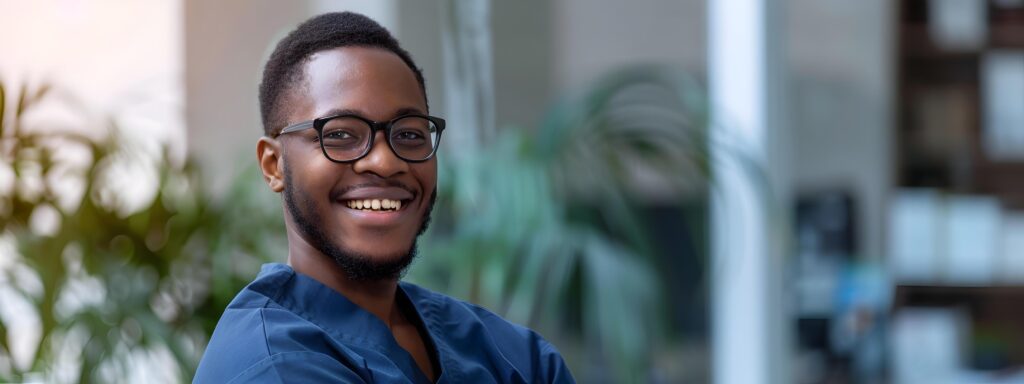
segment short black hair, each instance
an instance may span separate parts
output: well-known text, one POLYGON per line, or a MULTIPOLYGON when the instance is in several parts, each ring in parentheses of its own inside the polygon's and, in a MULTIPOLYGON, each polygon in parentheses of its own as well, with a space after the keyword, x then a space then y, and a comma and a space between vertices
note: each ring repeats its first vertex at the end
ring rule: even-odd
POLYGON ((279 42, 265 65, 261 82, 259 86, 259 101, 262 121, 265 135, 272 136, 286 125, 283 114, 282 98, 291 88, 303 81, 304 72, 302 64, 313 54, 325 50, 350 46, 359 46, 380 48, 395 53, 413 72, 426 100, 426 91, 422 72, 415 64, 408 52, 403 49, 387 29, 365 15, 351 12, 336 12, 315 16, 304 22, 279 42))

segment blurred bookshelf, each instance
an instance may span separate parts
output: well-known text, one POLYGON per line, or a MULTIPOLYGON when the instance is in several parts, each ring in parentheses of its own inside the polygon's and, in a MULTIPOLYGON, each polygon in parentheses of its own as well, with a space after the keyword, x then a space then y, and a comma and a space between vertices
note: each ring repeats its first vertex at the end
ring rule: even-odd
POLYGON ((960 347, 964 349, 964 365, 972 369, 986 371, 1005 371, 1020 370, 1019 365, 1024 359, 1024 330, 1020 326, 1024 321, 1024 292, 1020 286, 960 286, 938 285, 900 285, 895 288, 893 302, 894 308, 922 308, 941 309, 962 313, 969 320, 962 331, 967 336, 960 347))
MULTIPOLYGON (((1024 209, 1024 150, 1015 146, 995 153, 986 143, 1001 139, 998 125, 985 110, 994 93, 985 83, 993 62, 1013 64, 1018 55, 1024 55, 1024 8, 1019 1, 970 1, 943 11, 937 6, 956 1, 903 0, 899 5, 897 71, 898 75, 897 168, 897 185, 901 187, 934 188, 950 192, 997 196, 1008 209, 1024 209)), ((1021 139, 1009 137, 1006 143, 1019 144, 1021 139)))
POLYGON ((903 0, 897 3, 896 93, 895 166, 895 190, 890 204, 889 269, 893 285, 889 330, 891 373, 893 382, 928 380, 925 374, 980 378, 987 382, 1005 382, 998 377, 1019 377, 1024 365, 1024 332, 1019 329, 1024 317, 1024 243, 1024 0, 903 0))

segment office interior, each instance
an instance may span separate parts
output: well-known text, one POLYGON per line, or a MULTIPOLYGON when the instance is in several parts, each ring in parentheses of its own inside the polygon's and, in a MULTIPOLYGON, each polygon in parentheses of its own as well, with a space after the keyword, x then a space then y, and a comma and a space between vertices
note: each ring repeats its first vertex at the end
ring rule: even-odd
MULTIPOLYGON (((724 383, 1024 383, 1024 158, 1024 0, 641 0, 408 1, 404 0, 199 1, 47 0, 0 3, 0 78, 7 94, 4 110, 13 112, 16 90, 51 83, 95 120, 114 120, 149 163, 197 164, 213 197, 232 194, 232 181, 252 170, 253 146, 261 126, 255 95, 262 64, 275 41, 301 20, 326 11, 351 10, 369 15, 389 28, 422 68, 432 109, 450 120, 443 147, 457 163, 461 150, 541 137, 555 115, 612 79, 662 71, 677 74, 699 106, 674 108, 664 92, 652 105, 683 114, 694 136, 708 141, 678 150, 688 164, 663 164, 683 185, 662 182, 657 172, 626 164, 623 190, 639 221, 634 228, 648 239, 639 288, 623 295, 622 302, 639 301, 647 288, 658 290, 650 311, 662 331, 647 334, 648 319, 624 315, 608 332, 588 329, 586 301, 603 299, 567 289, 580 307, 517 309, 514 303, 494 310, 537 328, 560 348, 579 382, 724 383), (717 155, 743 158, 744 170, 719 164, 717 155)), ((20 298, 22 275, 37 279, 19 250, 15 228, 0 236, 0 297, 12 305, 0 305, 0 325, 10 343, 0 356, 0 378, 73 382, 82 377, 72 356, 35 364, 41 330, 29 299, 20 298)), ((103 368, 86 374, 115 381, 176 382, 189 380, 187 359, 163 351, 125 358, 137 368, 103 368)), ((114 184, 126 194, 125 215, 148 204, 155 191, 156 176, 136 177, 128 169, 114 184)), ((76 125, 67 104, 54 103, 24 126, 61 127, 76 125)), ((11 199, 22 175, 14 163, 0 165, 0 195, 11 199)), ((606 202, 585 193, 565 209, 585 221, 606 202)), ((451 288, 450 295, 484 304, 504 303, 503 291, 468 291, 451 288)), ((42 211, 26 231, 45 236, 53 215, 42 211)), ((616 241, 617 222, 586 221, 616 241)), ((448 288, 421 271, 414 265, 409 279, 448 288)), ((617 177, 607 169, 591 169, 594 179, 617 177)), ((519 273, 497 267, 483 277, 519 273)), ((202 336, 195 346, 184 355, 202 353, 202 336)), ((576 290, 603 284, 583 279, 576 290)), ((276 197, 268 192, 255 197, 273 204, 276 197)), ((445 268, 423 259, 421 269, 445 268)), ((0 132, 0 144, 14 136, 0 132)))

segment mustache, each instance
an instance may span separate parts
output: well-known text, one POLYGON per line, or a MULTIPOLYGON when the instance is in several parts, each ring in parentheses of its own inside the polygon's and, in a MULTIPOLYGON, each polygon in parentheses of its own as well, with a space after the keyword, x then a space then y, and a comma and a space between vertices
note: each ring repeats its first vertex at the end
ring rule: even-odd
POLYGON ((335 200, 347 193, 354 190, 365 188, 399 188, 405 190, 414 196, 417 195, 414 188, 408 186, 396 180, 385 180, 387 179, 376 182, 370 182, 351 185, 341 189, 331 194, 331 198, 335 200))

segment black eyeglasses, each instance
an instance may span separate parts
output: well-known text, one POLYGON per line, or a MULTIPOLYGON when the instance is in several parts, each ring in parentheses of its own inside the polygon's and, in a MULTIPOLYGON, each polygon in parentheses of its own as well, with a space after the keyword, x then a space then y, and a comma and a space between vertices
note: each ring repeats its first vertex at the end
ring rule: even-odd
POLYGON ((413 114, 403 115, 386 122, 376 122, 353 114, 340 114, 297 123, 285 127, 278 135, 314 128, 317 132, 322 151, 328 159, 335 162, 344 163, 356 161, 366 156, 372 149, 376 131, 383 131, 387 142, 395 155, 407 162, 421 162, 429 160, 436 152, 445 123, 444 119, 437 117, 413 114))

